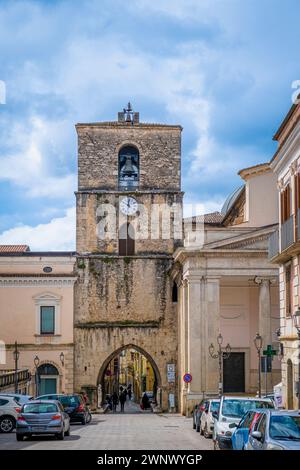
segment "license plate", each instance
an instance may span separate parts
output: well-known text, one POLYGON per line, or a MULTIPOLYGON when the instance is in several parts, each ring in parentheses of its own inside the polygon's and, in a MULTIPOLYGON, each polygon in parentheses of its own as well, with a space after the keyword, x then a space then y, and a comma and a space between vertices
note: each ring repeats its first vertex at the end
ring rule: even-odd
POLYGON ((46 428, 44 427, 32 427, 31 430, 33 432, 42 432, 46 430, 46 428))

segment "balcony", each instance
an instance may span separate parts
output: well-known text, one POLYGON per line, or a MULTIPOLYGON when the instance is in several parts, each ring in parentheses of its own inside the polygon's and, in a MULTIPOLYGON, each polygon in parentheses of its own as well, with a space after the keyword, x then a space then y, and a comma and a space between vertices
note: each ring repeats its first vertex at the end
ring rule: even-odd
POLYGON ((294 220, 292 215, 290 218, 281 225, 281 251, 285 250, 286 249, 294 243, 294 220))

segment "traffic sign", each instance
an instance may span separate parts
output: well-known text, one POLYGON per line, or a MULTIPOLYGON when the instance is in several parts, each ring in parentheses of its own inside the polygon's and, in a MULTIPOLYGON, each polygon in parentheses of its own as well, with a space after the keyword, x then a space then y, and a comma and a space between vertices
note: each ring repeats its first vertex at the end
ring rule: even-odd
POLYGON ((183 380, 185 383, 190 383, 192 380, 192 375, 190 373, 186 373, 185 375, 184 373, 183 380))

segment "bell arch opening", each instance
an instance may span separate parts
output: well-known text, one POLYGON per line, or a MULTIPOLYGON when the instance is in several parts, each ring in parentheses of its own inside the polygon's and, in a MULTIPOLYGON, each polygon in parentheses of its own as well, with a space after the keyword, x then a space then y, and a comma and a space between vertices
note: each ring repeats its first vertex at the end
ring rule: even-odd
POLYGON ((119 348, 109 355, 102 365, 99 372, 98 379, 98 386, 101 385, 102 394, 101 405, 107 402, 107 398, 115 392, 119 394, 122 389, 130 390, 130 399, 139 405, 145 392, 152 403, 161 406, 161 376, 158 368, 152 357, 143 349, 133 344, 129 344, 119 348))
POLYGON ((124 145, 120 150, 118 156, 118 170, 119 188, 124 190, 128 190, 137 189, 139 182, 139 151, 135 146, 131 145, 124 145))

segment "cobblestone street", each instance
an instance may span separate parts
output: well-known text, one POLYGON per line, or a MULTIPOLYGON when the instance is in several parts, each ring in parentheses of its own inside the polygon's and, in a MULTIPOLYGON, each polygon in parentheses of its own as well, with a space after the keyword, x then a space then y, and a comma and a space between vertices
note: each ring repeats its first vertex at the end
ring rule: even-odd
POLYGON ((202 437, 192 429, 192 420, 177 414, 155 414, 141 411, 134 405, 127 406, 128 413, 123 414, 119 413, 113 414, 94 415, 91 424, 85 426, 72 424, 70 437, 65 437, 65 441, 59 441, 52 437, 34 437, 23 442, 17 442, 15 432, 8 434, 0 434, 0 449, 19 449, 42 450, 46 449, 87 450, 135 450, 160 449, 172 450, 213 449, 212 440, 202 437))

